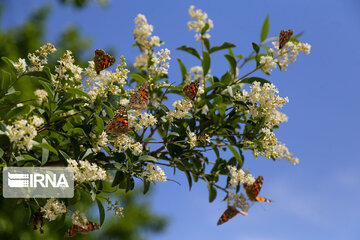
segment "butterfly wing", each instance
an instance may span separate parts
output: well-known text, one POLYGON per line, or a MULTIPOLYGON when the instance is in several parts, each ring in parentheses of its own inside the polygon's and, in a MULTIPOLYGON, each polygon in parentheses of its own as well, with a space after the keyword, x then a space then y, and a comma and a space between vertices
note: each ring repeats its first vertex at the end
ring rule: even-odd
POLYGON ((294 32, 293 30, 289 29, 290 30, 285 31, 287 30, 281 30, 279 38, 279 49, 280 49, 286 45, 286 44, 290 39, 294 32))
POLYGON ((64 237, 72 237, 78 233, 81 227, 77 226, 78 225, 73 224, 65 235, 64 237))
POLYGON ((130 131, 128 127, 128 117, 126 108, 124 106, 120 106, 120 107, 117 114, 110 120, 105 130, 107 133, 111 133, 115 135, 120 135, 126 133, 130 131))
POLYGON ((98 49, 96 49, 94 58, 95 70, 97 73, 98 74, 104 69, 109 67, 115 63, 116 59, 113 57, 107 54, 104 50, 98 49))
POLYGON ((258 176, 255 181, 252 185, 244 184, 244 188, 248 197, 251 201, 266 202, 272 202, 272 200, 268 199, 267 198, 258 196, 259 193, 262 187, 263 181, 263 176, 258 176))
POLYGON ((218 220, 217 225, 220 225, 226 222, 237 215, 239 213, 241 213, 243 215, 247 215, 247 213, 242 211, 238 211, 234 206, 228 206, 228 207, 218 220))
POLYGON ((199 85, 199 80, 195 80, 195 81, 189 84, 186 84, 183 89, 183 91, 186 97, 187 97, 191 100, 194 101, 196 97, 198 91, 199 85))
POLYGON ((146 110, 147 108, 148 99, 149 89, 149 85, 147 81, 145 81, 137 91, 131 95, 129 103, 131 108, 135 109, 136 110, 146 110))

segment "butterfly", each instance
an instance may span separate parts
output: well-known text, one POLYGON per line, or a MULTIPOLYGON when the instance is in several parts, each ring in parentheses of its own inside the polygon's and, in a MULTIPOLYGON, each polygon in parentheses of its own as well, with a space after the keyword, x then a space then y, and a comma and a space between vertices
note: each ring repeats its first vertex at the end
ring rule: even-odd
POLYGON ((237 207, 232 206, 228 206, 228 207, 224 213, 222 214, 217 223, 217 225, 220 225, 226 222, 230 219, 234 217, 239 213, 246 216, 249 215, 246 212, 240 211, 235 208, 237 207))
POLYGON ((149 89, 149 85, 147 81, 145 81, 136 92, 131 95, 129 103, 131 108, 135 109, 136 110, 146 110, 147 108, 148 99, 149 89))
POLYGON ((98 49, 96 49, 95 52, 94 60, 95 66, 95 70, 97 73, 98 74, 103 70, 106 68, 107 68, 114 64, 116 60, 115 58, 107 54, 104 50, 98 49))
POLYGON ((65 233, 65 237, 72 237, 78 233, 83 234, 87 234, 91 231, 93 231, 101 228, 101 226, 95 223, 88 221, 86 224, 86 228, 73 224, 66 234, 65 233))
POLYGON ((198 91, 199 85, 199 80, 195 80, 195 81, 189 84, 187 84, 183 87, 183 91, 186 97, 187 97, 191 100, 194 101, 198 91))
POLYGON ((279 49, 280 49, 286 45, 286 44, 290 39, 294 32, 293 30, 289 29, 290 30, 285 31, 287 30, 281 30, 279 38, 279 49))
POLYGON ((124 106, 120 106, 120 107, 117 114, 111 119, 107 125, 105 130, 107 133, 111 133, 115 135, 118 135, 126 133, 130 131, 128 127, 128 117, 126 108, 124 106))
POLYGON ((272 202, 272 200, 268 199, 267 198, 258 196, 259 193, 261 189, 263 182, 263 176, 258 176, 255 181, 252 185, 249 185, 245 183, 243 185, 245 190, 248 197, 251 201, 266 202, 272 202))

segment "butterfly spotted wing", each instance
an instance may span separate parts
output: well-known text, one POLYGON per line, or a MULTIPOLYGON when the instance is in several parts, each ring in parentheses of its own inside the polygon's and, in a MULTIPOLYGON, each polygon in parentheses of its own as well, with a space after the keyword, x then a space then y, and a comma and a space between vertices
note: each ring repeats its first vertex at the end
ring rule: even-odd
POLYGON ((146 110, 147 108, 148 99, 149 89, 149 85, 147 81, 145 81, 137 91, 131 95, 129 103, 131 108, 135 109, 136 110, 146 110))
POLYGON ((248 197, 251 201, 266 202, 272 202, 272 200, 268 199, 267 198, 258 196, 259 193, 261 189, 263 182, 263 178, 262 176, 258 176, 255 181, 252 185, 249 185, 244 183, 243 185, 245 190, 248 197))
POLYGON ((73 224, 65 235, 65 237, 72 237, 78 233, 83 234, 87 234, 91 231, 93 231, 101 228, 101 226, 95 223, 89 221, 86 223, 86 227, 83 227, 73 224))
POLYGON ((186 97, 187 97, 191 100, 194 101, 196 97, 198 91, 199 85, 199 80, 195 80, 195 81, 189 84, 187 84, 183 87, 183 91, 186 97))
POLYGON ((104 70, 104 69, 109 67, 115 63, 116 59, 108 54, 103 50, 99 49, 96 49, 95 52, 94 60, 95 66, 95 70, 99 75, 100 71, 104 70))
POLYGON ((115 135, 120 135, 126 133, 130 131, 128 127, 128 117, 126 108, 124 106, 120 106, 120 107, 117 114, 111 119, 107 125, 105 130, 107 133, 111 133, 115 135))
POLYGON ((242 215, 247 215, 247 213, 242 211, 237 210, 234 206, 228 206, 228 207, 224 213, 222 214, 217 223, 217 225, 220 225, 226 222, 237 215, 239 213, 244 214, 242 215))
POLYGON ((287 30, 281 30, 279 38, 279 49, 280 49, 286 45, 286 44, 290 39, 294 32, 293 30, 289 29, 290 30, 285 31, 287 30))

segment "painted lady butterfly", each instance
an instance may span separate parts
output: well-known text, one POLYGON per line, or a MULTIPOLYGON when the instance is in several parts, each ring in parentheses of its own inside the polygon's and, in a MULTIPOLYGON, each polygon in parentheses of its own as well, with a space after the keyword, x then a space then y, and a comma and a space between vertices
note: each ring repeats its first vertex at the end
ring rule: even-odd
POLYGON ((237 215, 239 213, 246 216, 249 215, 246 212, 240 211, 235 208, 237 207, 232 206, 228 206, 228 207, 224 213, 222 214, 217 223, 217 225, 220 225, 226 222, 237 215))
POLYGON ((263 176, 258 176, 255 181, 252 185, 249 185, 244 183, 243 185, 245 190, 248 197, 251 201, 266 202, 273 202, 273 201, 264 197, 262 197, 258 196, 259 193, 261 189, 263 182, 263 176))
POLYGON ((184 92, 186 97, 187 97, 191 100, 194 101, 199 88, 199 80, 195 80, 194 82, 187 84, 184 86, 183 91, 184 92))
POLYGON ((131 108, 135 109, 136 110, 146 110, 147 108, 148 99, 149 89, 149 85, 147 81, 145 81, 137 91, 131 95, 129 103, 131 108))
POLYGON ((104 50, 98 49, 96 49, 95 52, 94 60, 95 66, 95 70, 97 73, 98 74, 103 70, 106 68, 107 68, 114 64, 116 60, 115 58, 107 54, 104 50))
POLYGON ((290 39, 294 32, 293 30, 289 29, 290 30, 285 31, 287 30, 281 30, 279 38, 279 49, 280 49, 286 45, 286 44, 290 39))
POLYGON ((120 106, 120 107, 117 114, 109 121, 105 130, 107 133, 111 133, 115 135, 118 135, 126 133, 130 131, 130 130, 128 127, 128 117, 126 108, 124 106, 120 106))
POLYGON ((78 225, 73 224, 66 234, 65 233, 65 237, 72 237, 78 233, 83 234, 87 234, 91 231, 93 231, 101 228, 101 226, 95 223, 88 221, 86 224, 86 228, 78 226, 78 225))

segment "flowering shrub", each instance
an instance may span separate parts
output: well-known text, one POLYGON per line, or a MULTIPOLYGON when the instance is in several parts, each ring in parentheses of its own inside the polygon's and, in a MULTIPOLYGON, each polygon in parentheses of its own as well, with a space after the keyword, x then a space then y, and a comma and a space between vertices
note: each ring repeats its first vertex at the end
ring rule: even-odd
MULTIPOLYGON (((133 190, 136 184, 143 184, 145 194, 152 183, 165 182, 167 178, 162 168, 167 167, 174 168, 185 174, 191 188, 193 181, 206 181, 209 191, 209 202, 214 201, 218 191, 223 191, 230 206, 240 209, 244 216, 249 209, 249 201, 255 201, 263 179, 255 178, 243 168, 245 162, 243 151, 251 150, 255 158, 261 156, 275 160, 286 159, 294 165, 300 161, 276 138, 274 130, 287 120, 287 116, 279 110, 290 100, 286 97, 281 97, 274 84, 263 78, 253 76, 254 72, 261 71, 268 75, 277 67, 283 72, 301 53, 310 54, 310 45, 293 38, 280 49, 275 41, 272 48, 265 45, 273 38, 267 39, 269 23, 266 18, 261 34, 261 44, 252 43, 254 51, 247 59, 234 53, 235 44, 225 42, 218 46, 211 46, 209 30, 215 26, 205 13, 191 5, 189 12, 191 19, 187 29, 195 31, 195 40, 201 43, 201 52, 186 45, 177 49, 189 53, 198 59, 200 66, 192 66, 189 71, 184 63, 178 58, 183 83, 170 84, 168 78, 169 62, 171 54, 167 48, 157 49, 165 43, 157 36, 152 36, 153 27, 141 13, 135 19, 134 44, 141 52, 134 64, 136 72, 130 75, 125 59, 122 55, 115 70, 104 69, 97 75, 94 61, 90 61, 87 69, 78 66, 69 49, 54 67, 47 64, 48 55, 57 50, 51 43, 28 55, 28 60, 19 59, 15 62, 5 57, 1 58, 8 66, 1 71, 0 98, 0 156, 3 166, 47 166, 51 165, 68 166, 74 170, 75 182, 75 197, 67 201, 52 199, 41 201, 29 198, 24 202, 33 216, 51 221, 64 214, 73 220, 73 231, 82 233, 92 230, 86 216, 74 208, 77 201, 81 201, 80 192, 88 193, 99 206, 100 226, 105 218, 103 203, 108 204, 108 210, 114 211, 116 215, 122 216, 122 209, 119 202, 113 203, 106 195, 107 191, 122 189, 126 191, 133 190), (229 69, 220 77, 210 75, 211 55, 218 51, 226 51, 225 58, 229 64, 229 69), (134 108, 130 99, 133 94, 137 94, 134 101, 146 101, 145 109, 134 108), (252 62, 256 65, 252 71, 243 73, 243 66, 252 62), (121 131, 107 131, 110 120, 114 129, 123 123, 121 131), (233 157, 224 160, 222 151, 231 150, 233 157), (145 92, 139 93, 139 87, 147 81, 148 88, 145 92), (176 95, 176 100, 172 103, 167 100, 170 93, 176 95), (29 92, 31 88, 20 88, 22 84, 30 84, 35 87, 29 92), (213 151, 213 159, 209 160, 207 153, 213 151), (115 113, 121 107, 126 114, 115 113), (220 179, 225 179, 223 186, 219 186, 220 179), (241 183, 246 187, 245 192, 240 189, 241 183)), ((71 236, 71 228, 67 234, 71 236)))

